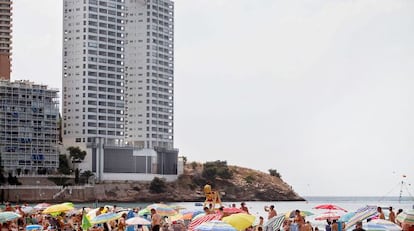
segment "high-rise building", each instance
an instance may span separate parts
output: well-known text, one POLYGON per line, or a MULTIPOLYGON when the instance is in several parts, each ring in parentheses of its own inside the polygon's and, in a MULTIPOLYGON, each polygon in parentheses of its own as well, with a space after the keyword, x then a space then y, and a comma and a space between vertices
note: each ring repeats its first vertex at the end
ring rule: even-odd
POLYGON ((59 90, 49 88, 45 85, 36 84, 28 81, 19 81, 11 82, 7 80, 0 80, 0 141, 1 163, 5 171, 21 171, 21 173, 51 173, 57 170, 59 162, 59 151, 58 147, 59 137, 59 101, 58 94, 59 90))
POLYGON ((12 0, 0 0, 0 79, 5 79, 10 80, 11 64, 11 46, 12 40, 11 41, 12 34, 11 36, 12 30, 12 0))
POLYGON ((72 144, 93 142, 96 137, 104 138, 106 144, 124 144, 124 125, 125 114, 124 93, 125 72, 124 61, 125 23, 125 7, 124 0, 64 0, 63 41, 63 131, 64 144, 72 144))
MULTIPOLYGON (((145 156, 151 159, 151 166, 158 166, 148 172, 163 173, 170 172, 169 167, 176 166, 178 151, 173 147, 174 85, 174 4, 172 0, 64 0, 63 40, 63 140, 65 145, 87 146, 96 144, 97 140, 107 146, 127 146, 139 149, 154 150, 141 152, 147 154, 133 154, 137 156, 145 156)), ((89 161, 98 169, 104 168, 97 156, 104 154, 93 154, 89 161)))
POLYGON ((174 44, 173 40, 174 32, 174 3, 170 0, 128 0, 126 3, 127 12, 126 13, 126 43, 125 47, 126 79, 126 137, 126 141, 134 146, 146 148, 162 147, 165 148, 173 148, 173 120, 174 110, 173 106, 174 74, 174 44))

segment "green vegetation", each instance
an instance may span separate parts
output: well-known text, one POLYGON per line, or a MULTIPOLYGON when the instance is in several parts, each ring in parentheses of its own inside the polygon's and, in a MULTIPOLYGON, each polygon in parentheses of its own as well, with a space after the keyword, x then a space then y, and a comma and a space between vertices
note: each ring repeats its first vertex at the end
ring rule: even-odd
POLYGON ((253 183, 256 179, 253 175, 249 175, 245 177, 244 180, 249 184, 253 183))
POLYGON ((86 153, 87 155, 86 151, 82 151, 79 147, 74 147, 72 146, 67 148, 68 152, 69 150, 69 156, 73 164, 74 163, 78 163, 82 162, 85 159, 86 153))
POLYGON ((212 162, 207 162, 203 165, 203 169, 202 176, 208 180, 212 181, 213 180, 217 177, 219 177, 223 179, 231 179, 232 177, 232 173, 228 167, 226 161, 222 161, 219 160, 212 162))
POLYGON ((80 183, 86 184, 90 183, 89 180, 90 177, 94 176, 94 173, 92 171, 88 170, 84 171, 80 174, 80 183))
POLYGON ((150 192, 155 193, 161 193, 166 192, 167 188, 167 185, 165 179, 160 178, 156 177, 153 177, 155 178, 151 181, 149 189, 150 189, 150 192))
POLYGON ((281 178, 281 176, 279 172, 275 169, 269 169, 269 174, 272 176, 276 177, 281 178))
POLYGON ((59 165, 58 169, 59 173, 66 175, 69 175, 71 173, 70 170, 69 163, 68 159, 66 155, 59 155, 59 165))
POLYGON ((19 182, 16 176, 12 176, 12 174, 10 173, 8 174, 8 178, 7 180, 9 185, 21 185, 21 182, 19 182))

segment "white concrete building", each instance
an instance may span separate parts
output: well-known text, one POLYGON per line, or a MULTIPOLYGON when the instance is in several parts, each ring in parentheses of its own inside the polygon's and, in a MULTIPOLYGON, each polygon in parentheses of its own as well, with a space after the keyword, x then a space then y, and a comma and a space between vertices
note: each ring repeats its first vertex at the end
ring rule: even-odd
MULTIPOLYGON (((174 86, 173 19, 174 5, 171 0, 64 0, 63 45, 63 141, 66 146, 95 147, 99 137, 99 143, 104 142, 105 146, 129 146, 136 149, 155 150, 157 155, 148 156, 154 164, 150 172, 155 174, 172 173, 171 166, 177 166, 177 151, 173 145, 173 123, 174 115, 173 102, 174 86)), ((104 163, 90 149, 82 169, 101 169, 103 175, 104 168, 98 164, 92 168, 92 163, 104 163)))
POLYGON ((124 143, 124 121, 125 114, 124 93, 125 74, 124 59, 125 25, 125 9, 124 0, 107 0, 103 1, 93 0, 64 0, 63 43, 63 140, 66 145, 83 146, 82 143, 93 142, 95 137, 103 137, 106 143, 115 145, 124 143))
POLYGON ((126 3, 127 12, 126 13, 126 43, 125 47, 126 75, 126 106, 126 141, 131 145, 136 147, 149 148, 160 147, 173 149, 173 119, 174 111, 173 107, 174 75, 174 45, 173 41, 174 31, 174 3, 170 0, 128 0, 126 3))

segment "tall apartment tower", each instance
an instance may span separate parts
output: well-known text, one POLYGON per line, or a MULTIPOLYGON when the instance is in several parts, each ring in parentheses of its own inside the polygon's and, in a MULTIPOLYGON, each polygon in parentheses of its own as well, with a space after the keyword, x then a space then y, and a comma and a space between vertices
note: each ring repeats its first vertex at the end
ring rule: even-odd
POLYGON ((64 0, 63 40, 63 136, 65 144, 87 143, 92 142, 97 138, 104 139, 105 144, 116 145, 125 144, 139 148, 173 150, 173 130, 174 46, 173 42, 174 24, 173 18, 174 4, 172 0, 64 0))
POLYGON ((127 22, 126 27, 126 42, 125 49, 126 79, 126 141, 133 146, 152 149, 157 147, 169 149, 173 149, 173 116, 174 110, 173 106, 174 76, 174 2, 170 0, 126 0, 126 18, 127 22))
POLYGON ((65 144, 81 146, 81 142, 84 144, 92 142, 97 138, 103 139, 106 144, 117 145, 125 143, 125 91, 125 50, 125 5, 124 0, 64 0, 63 13, 63 94, 63 140, 65 144))
POLYGON ((11 36, 12 30, 12 0, 0 0, 0 79, 10 80, 11 64, 11 46, 12 40, 11 41, 12 34, 11 36))

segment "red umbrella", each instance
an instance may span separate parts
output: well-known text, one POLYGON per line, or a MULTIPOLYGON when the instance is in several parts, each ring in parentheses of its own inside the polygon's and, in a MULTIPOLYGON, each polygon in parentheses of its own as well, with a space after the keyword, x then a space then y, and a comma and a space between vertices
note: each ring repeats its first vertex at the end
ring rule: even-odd
POLYGON ((194 228, 203 223, 209 221, 215 220, 219 220, 221 219, 221 215, 219 214, 210 214, 197 218, 190 223, 188 227, 188 230, 194 230, 194 228))
POLYGON ((316 209, 321 209, 336 210, 341 210, 345 212, 346 212, 348 211, 336 205, 330 204, 321 204, 323 205, 319 205, 313 208, 316 209))
POLYGON ((228 215, 232 214, 241 213, 245 213, 245 211, 239 208, 233 207, 226 207, 222 209, 224 210, 222 211, 226 214, 230 214, 228 215))
POLYGON ((340 218, 342 216, 336 212, 330 211, 328 212, 326 212, 319 215, 314 219, 317 220, 336 220, 340 218))

